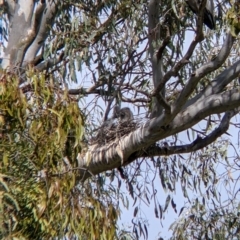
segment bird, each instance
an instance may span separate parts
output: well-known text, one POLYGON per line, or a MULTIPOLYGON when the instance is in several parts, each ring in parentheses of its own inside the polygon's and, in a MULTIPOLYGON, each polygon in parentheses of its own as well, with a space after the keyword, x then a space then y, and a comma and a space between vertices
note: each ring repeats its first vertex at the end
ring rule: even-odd
POLYGON ((120 108, 119 117, 118 116, 120 123, 128 122, 133 120, 133 114, 131 110, 129 109, 131 108, 125 107, 121 109, 120 108))
POLYGON ((131 110, 129 109, 131 108, 125 107, 120 109, 120 108, 118 105, 114 107, 112 119, 118 119, 120 123, 127 122, 133 120, 133 114, 131 110))
MULTIPOLYGON (((204 11, 203 22, 208 28, 212 30, 215 29, 215 24, 214 9, 214 5, 213 1, 215 0, 207 0, 206 5, 204 11)), ((198 14, 201 2, 201 0, 185 0, 188 5, 193 12, 193 13, 198 14)))

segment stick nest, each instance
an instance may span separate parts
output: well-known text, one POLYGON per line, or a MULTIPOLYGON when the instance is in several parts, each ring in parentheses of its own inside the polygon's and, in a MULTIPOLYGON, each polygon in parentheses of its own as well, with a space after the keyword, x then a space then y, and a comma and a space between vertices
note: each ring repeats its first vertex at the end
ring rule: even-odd
POLYGON ((92 137, 89 142, 91 143, 89 144, 97 144, 100 146, 104 145, 110 142, 116 140, 114 139, 120 138, 128 134, 136 129, 139 125, 140 124, 132 120, 129 121, 125 122, 116 121, 118 122, 107 122, 102 125, 98 130, 96 136, 92 137))

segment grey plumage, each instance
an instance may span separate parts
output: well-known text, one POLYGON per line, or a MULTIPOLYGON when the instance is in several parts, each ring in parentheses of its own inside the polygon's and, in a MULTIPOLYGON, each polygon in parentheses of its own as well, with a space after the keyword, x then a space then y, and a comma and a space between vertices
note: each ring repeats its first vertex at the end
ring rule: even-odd
POLYGON ((119 117, 118 117, 120 122, 122 123, 124 122, 128 122, 133 120, 133 114, 131 110, 129 109, 131 108, 126 107, 124 108, 122 108, 119 113, 119 117))
MULTIPOLYGON (((211 29, 215 29, 215 25, 214 8, 214 4, 213 0, 207 0, 205 9, 204 10, 203 23, 211 29)), ((198 14, 200 5, 201 4, 201 0, 185 0, 188 5, 192 11, 196 14, 198 14)))

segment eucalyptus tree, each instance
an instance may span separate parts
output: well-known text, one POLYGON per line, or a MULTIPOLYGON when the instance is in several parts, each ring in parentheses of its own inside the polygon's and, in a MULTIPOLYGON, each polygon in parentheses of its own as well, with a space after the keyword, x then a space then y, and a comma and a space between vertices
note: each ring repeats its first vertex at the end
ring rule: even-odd
POLYGON ((1 201, 0 238, 47 239, 55 238, 82 239, 106 239, 149 238, 147 219, 142 218, 142 202, 155 206, 153 215, 163 221, 170 206, 181 216, 171 227, 174 239, 183 239, 195 237, 201 239, 234 237, 239 233, 238 192, 234 187, 238 183, 239 159, 238 152, 229 135, 228 131, 230 124, 238 131, 239 124, 232 120, 238 115, 240 105, 239 76, 240 71, 239 48, 239 1, 211 1, 211 18, 214 22, 213 30, 208 29, 205 16, 210 1, 203 0, 192 13, 187 1, 127 0, 122 1, 24 0, 1 0, 1 49, 0 109, 1 201), (124 182, 134 203, 133 234, 119 228, 118 219, 124 206, 128 206, 128 198, 121 189, 124 182), (175 193, 179 184, 187 204, 182 207, 177 204, 175 193), (228 197, 223 205, 219 190, 224 184, 228 197), (165 195, 158 196, 155 192, 164 189, 165 195), (231 158, 227 150, 231 150, 231 158), (102 122, 96 122, 100 117, 102 122))

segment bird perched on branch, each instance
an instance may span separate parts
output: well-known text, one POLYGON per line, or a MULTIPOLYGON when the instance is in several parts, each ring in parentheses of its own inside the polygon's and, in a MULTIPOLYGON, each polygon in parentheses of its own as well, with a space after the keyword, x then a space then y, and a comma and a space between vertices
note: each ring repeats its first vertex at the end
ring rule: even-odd
MULTIPOLYGON (((207 27, 211 29, 215 29, 215 24, 214 9, 214 5, 213 0, 207 0, 205 8, 203 14, 203 22, 207 27)), ((196 14, 198 14, 201 2, 201 0, 185 0, 188 5, 192 11, 196 14)))

